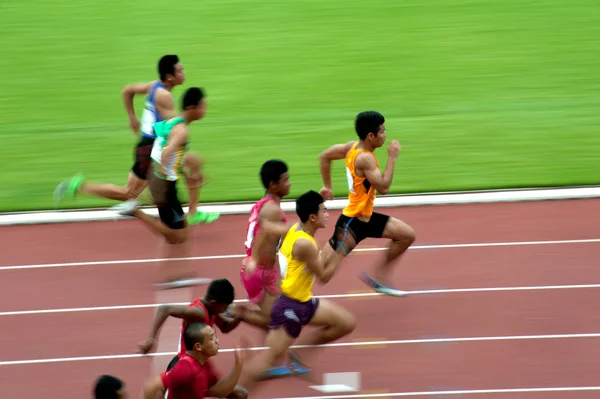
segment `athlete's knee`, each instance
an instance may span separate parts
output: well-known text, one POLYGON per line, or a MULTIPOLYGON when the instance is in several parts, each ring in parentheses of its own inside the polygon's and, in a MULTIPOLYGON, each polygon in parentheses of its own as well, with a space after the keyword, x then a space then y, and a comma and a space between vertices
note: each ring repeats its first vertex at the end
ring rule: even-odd
POLYGON ((342 317, 339 324, 339 328, 344 335, 347 335, 351 333, 355 330, 357 326, 357 322, 356 318, 353 314, 349 313, 342 317))
POLYGON ((394 241, 397 242, 402 243, 408 246, 412 245, 416 239, 416 233, 414 229, 409 225, 399 220, 395 219, 391 219, 385 229, 384 235, 386 235, 394 241))

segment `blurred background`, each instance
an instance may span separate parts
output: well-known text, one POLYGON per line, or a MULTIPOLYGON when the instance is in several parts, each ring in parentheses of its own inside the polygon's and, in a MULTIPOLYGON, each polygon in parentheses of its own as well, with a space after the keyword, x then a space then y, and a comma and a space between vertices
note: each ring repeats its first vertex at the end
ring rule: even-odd
MULTIPOLYGON (((52 191, 60 181, 82 171, 90 180, 125 185, 136 139, 130 131, 120 92, 126 83, 157 79, 156 63, 163 54, 178 54, 187 74, 187 82, 173 90, 177 100, 187 87, 201 85, 208 94, 208 115, 203 121, 192 126, 192 149, 206 157, 207 174, 213 179, 201 195, 204 201, 251 200, 263 195, 258 179, 258 167, 266 158, 280 157, 289 163, 293 180, 292 195, 321 186, 317 158, 320 151, 331 144, 355 139, 352 120, 359 111, 374 109, 385 114, 389 139, 397 139, 403 144, 392 191, 398 193, 493 188, 596 184, 600 88, 600 15, 596 0, 522 2, 518 0, 491 1, 433 0, 328 2, 324 1, 180 1, 168 4, 151 0, 120 2, 113 0, 95 2, 4 0, 0 5, 2 145, 4 188, 0 192, 0 211, 52 208, 52 191)), ((68 208, 113 205, 112 201, 84 198, 60 205, 68 208)), ((336 195, 345 195, 343 165, 334 168, 336 195)), ((136 97, 136 108, 140 114, 144 98, 136 97)), ((386 149, 379 152, 380 162, 385 165, 386 149)))

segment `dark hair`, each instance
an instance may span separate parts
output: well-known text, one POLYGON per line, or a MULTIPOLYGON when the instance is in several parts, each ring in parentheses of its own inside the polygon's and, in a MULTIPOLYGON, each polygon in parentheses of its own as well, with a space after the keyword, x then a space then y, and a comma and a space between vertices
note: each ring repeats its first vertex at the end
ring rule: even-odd
POLYGON ((203 344, 204 340, 204 334, 202 330, 207 327, 207 324, 200 322, 194 322, 187 325, 184 330, 183 337, 184 343, 187 350, 192 350, 193 346, 197 343, 203 344))
POLYGON ((324 201, 323 197, 318 193, 312 190, 301 195, 296 201, 296 212, 298 216, 303 223, 307 221, 311 215, 316 215, 319 211, 320 206, 324 201))
POLYGON ((192 87, 187 89, 183 96, 182 101, 182 109, 184 110, 189 107, 197 106, 204 97, 204 93, 202 89, 198 87, 192 87))
POLYGON ((355 130, 359 138, 362 140, 366 139, 367 136, 370 132, 376 135, 379 130, 380 126, 385 123, 385 119, 381 113, 374 111, 366 111, 358 114, 355 121, 355 130))
POLYGON ((171 75, 175 75, 175 64, 179 63, 179 59, 177 55, 165 55, 159 60, 158 65, 158 72, 160 80, 163 81, 166 79, 166 75, 170 74, 171 75))
POLYGON ((117 399, 118 397, 117 392, 122 389, 124 385, 122 381, 114 376, 108 375, 101 375, 96 381, 94 389, 94 397, 97 399, 117 399))
POLYGON ((219 304, 230 304, 233 302, 235 294, 233 285, 231 284, 229 280, 223 278, 214 280, 213 280, 209 286, 205 296, 205 301, 214 301, 219 304))
POLYGON ((267 160, 262 166, 260 170, 260 177, 263 185, 265 189, 269 188, 270 183, 278 183, 282 175, 288 172, 288 167, 283 161, 279 160, 267 160))

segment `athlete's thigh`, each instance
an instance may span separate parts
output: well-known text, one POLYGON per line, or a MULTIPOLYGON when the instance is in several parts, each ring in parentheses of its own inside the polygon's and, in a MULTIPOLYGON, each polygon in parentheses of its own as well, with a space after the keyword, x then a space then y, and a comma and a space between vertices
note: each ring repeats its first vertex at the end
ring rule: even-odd
POLYGON ((351 326, 356 324, 356 317, 349 311, 345 308, 333 302, 326 299, 319 299, 319 304, 314 315, 308 324, 316 326, 351 326))
POLYGON ((283 326, 271 329, 270 329, 267 335, 265 344, 269 349, 269 357, 271 361, 274 361, 287 351, 292 344, 296 338, 290 336, 287 332, 285 328, 283 326))
POLYGON ((382 238, 390 239, 395 240, 410 240, 414 241, 416 234, 414 230, 411 226, 404 222, 398 219, 393 217, 389 217, 385 226, 382 233, 382 238))

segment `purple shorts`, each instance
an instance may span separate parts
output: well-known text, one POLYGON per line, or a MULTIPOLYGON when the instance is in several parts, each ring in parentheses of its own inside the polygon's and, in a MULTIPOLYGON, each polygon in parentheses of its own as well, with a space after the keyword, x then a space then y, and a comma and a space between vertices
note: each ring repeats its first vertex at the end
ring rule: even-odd
POLYGON ((309 323, 314 316, 319 305, 319 299, 313 296, 309 301, 301 302, 281 294, 274 304, 271 316, 271 322, 268 328, 275 329, 280 327, 284 327, 289 336, 296 339, 300 334, 303 327, 309 323))

